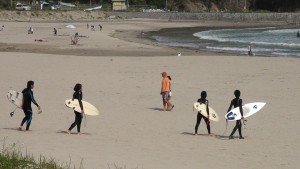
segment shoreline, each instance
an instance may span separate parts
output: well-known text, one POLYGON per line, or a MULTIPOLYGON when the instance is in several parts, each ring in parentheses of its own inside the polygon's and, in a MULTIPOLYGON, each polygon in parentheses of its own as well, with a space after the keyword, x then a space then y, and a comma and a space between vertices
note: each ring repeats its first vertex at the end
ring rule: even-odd
MULTIPOLYGON (((110 37, 119 39, 126 42, 142 44, 148 46, 163 48, 163 50, 155 51, 157 50, 144 50, 148 47, 141 47, 140 50, 128 51, 125 48, 124 51, 109 49, 102 49, 101 46, 94 47, 87 49, 84 44, 80 44, 75 48, 71 46, 66 46, 62 48, 55 43, 45 45, 45 44, 40 43, 36 45, 32 46, 33 43, 24 44, 16 43, 6 43, 0 42, 0 51, 5 52, 16 52, 35 53, 56 54, 65 55, 88 56, 140 56, 151 57, 163 55, 164 56, 177 56, 178 53, 182 53, 182 55, 218 55, 237 56, 241 54, 235 54, 223 52, 217 52, 202 50, 180 47, 173 47, 159 43, 152 39, 151 36, 154 32, 165 31, 180 29, 192 29, 203 30, 231 28, 244 28, 271 27, 281 27, 290 25, 281 22, 269 23, 271 22, 248 23, 224 22, 217 22, 213 21, 209 22, 193 22, 187 21, 171 22, 159 20, 150 20, 153 24, 149 23, 149 19, 132 19, 124 21, 102 22, 100 23, 111 25, 118 24, 131 24, 135 23, 144 27, 144 29, 139 30, 135 28, 131 29, 127 29, 118 28, 107 33, 110 37)), ((38 22, 21 22, 25 24, 53 24, 53 22, 42 23, 38 22)), ((75 22, 78 24, 85 24, 90 22, 75 22)), ((56 24, 62 25, 66 23, 57 22, 56 24)), ((261 56, 264 57, 277 57, 275 56, 261 56)), ((8 23, 14 23, 13 21, 8 23)))

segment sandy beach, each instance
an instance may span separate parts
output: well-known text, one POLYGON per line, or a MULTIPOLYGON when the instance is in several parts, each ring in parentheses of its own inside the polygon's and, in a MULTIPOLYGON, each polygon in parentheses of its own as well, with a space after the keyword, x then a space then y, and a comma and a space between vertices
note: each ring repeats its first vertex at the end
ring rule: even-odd
MULTIPOLYGON (((294 169, 299 168, 298 160, 300 147, 298 101, 300 97, 300 58, 231 56, 227 54, 217 54, 162 46, 143 37, 147 32, 164 28, 232 25, 232 23, 194 22, 167 22, 155 20, 125 20, 112 22, 101 22, 103 30, 99 31, 99 22, 89 22, 89 25, 95 25, 95 32, 86 28, 87 22, 66 23, 0 22, 6 29, 0 32, 0 74, 2 79, 0 85, 0 106, 2 110, 0 116, 0 143, 8 145, 16 143, 22 152, 31 152, 36 158, 40 155, 79 167, 82 162, 85 169, 94 169, 115 168, 116 165, 123 168, 164 169, 197 169, 201 168, 220 169, 238 168, 251 169, 294 169), (228 108, 235 89, 240 89, 243 103, 258 102, 268 103, 260 112, 248 118, 248 122, 243 128, 244 140, 237 139, 229 140, 228 136, 236 123, 230 122, 225 133, 226 122, 224 116, 228 108), (16 130, 24 116, 22 110, 17 110, 13 118, 8 115, 15 108, 6 98, 7 90, 20 90, 24 89, 28 80, 35 80, 34 97, 43 109, 42 115, 34 114, 29 133, 16 130), (64 105, 64 100, 72 98, 73 88, 76 83, 83 83, 83 98, 99 108, 100 116, 86 116, 86 126, 82 126, 83 135, 76 135, 76 130, 69 136, 66 131, 75 118, 73 111, 64 105), (204 122, 202 120, 197 136, 193 135, 197 113, 193 111, 193 104, 199 97, 202 90, 207 91, 210 106, 214 108, 221 118, 221 122, 211 122, 211 129, 215 136, 208 136, 204 122), (162 104, 160 90, 163 70, 172 76, 172 102, 176 107, 171 111, 161 112, 162 104), (77 32, 84 37, 80 37, 78 45, 70 45, 70 36, 77 32), (35 33, 27 34, 28 27, 33 27, 35 33), (53 35, 53 27, 58 28, 58 36, 53 35), (75 25, 76 29, 65 28, 69 24, 75 25), (41 39, 46 42, 36 42, 35 39, 41 39), (176 56, 180 52, 182 56, 176 56)), ((240 22, 239 26, 248 26, 240 22)))

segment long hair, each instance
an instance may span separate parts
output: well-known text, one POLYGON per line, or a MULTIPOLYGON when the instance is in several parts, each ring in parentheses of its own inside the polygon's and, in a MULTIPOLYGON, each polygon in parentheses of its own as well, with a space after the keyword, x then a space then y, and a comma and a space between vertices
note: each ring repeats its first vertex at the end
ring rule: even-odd
POLYGON ((31 89, 31 86, 34 85, 34 81, 28 81, 27 84, 27 89, 31 89))
POLYGON ((74 91, 76 92, 80 90, 82 87, 82 85, 78 83, 74 86, 74 91))

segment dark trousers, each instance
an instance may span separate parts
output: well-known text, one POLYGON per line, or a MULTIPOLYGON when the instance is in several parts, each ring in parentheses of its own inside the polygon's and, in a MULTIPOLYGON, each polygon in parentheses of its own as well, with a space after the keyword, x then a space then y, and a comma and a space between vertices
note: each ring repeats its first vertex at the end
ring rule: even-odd
POLYGON ((70 126, 69 131, 71 131, 77 124, 77 131, 80 132, 81 125, 82 119, 82 114, 78 112, 74 111, 75 115, 75 119, 74 123, 70 126))
POLYGON ((232 137, 238 128, 239 134, 239 136, 242 137, 242 125, 241 120, 237 120, 236 123, 235 127, 233 129, 232 134, 231 132, 230 137, 231 135, 232 137))
POLYGON ((210 124, 208 118, 204 117, 201 113, 198 112, 197 116, 197 120, 195 128, 195 133, 199 132, 198 131, 199 126, 202 118, 205 120, 207 127, 208 134, 210 134, 210 124))
POLYGON ((25 109, 24 111, 23 109, 25 116, 22 121, 21 124, 22 127, 27 120, 26 126, 26 130, 30 130, 29 129, 32 119, 32 110, 30 109, 25 109))

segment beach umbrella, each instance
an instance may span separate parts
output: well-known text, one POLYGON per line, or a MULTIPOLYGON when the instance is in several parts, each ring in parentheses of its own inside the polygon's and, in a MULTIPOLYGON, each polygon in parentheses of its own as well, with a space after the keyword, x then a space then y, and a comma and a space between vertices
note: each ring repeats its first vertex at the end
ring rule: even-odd
POLYGON ((75 29, 76 27, 73 25, 67 25, 66 27, 71 29, 75 29))

